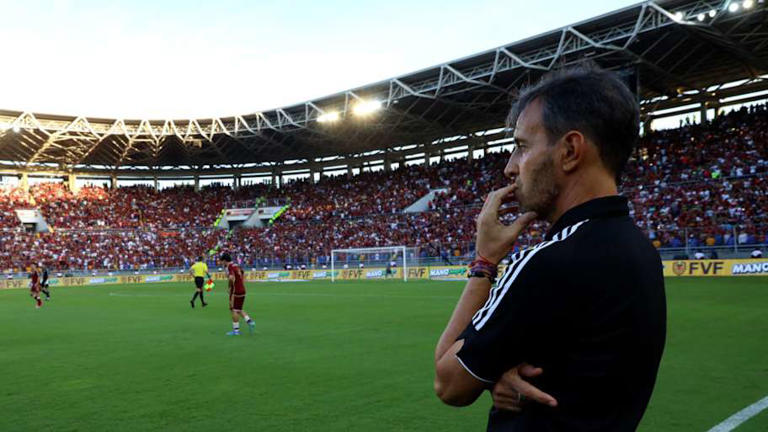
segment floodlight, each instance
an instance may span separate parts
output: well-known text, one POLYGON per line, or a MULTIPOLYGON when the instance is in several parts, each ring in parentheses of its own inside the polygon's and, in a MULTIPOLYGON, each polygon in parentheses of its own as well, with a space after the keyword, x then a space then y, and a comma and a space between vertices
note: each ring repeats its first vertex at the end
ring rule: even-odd
POLYGON ((374 112, 382 108, 382 104, 380 101, 376 100, 364 101, 366 100, 361 100, 354 106, 353 111, 356 115, 366 115, 374 112))
POLYGON ((729 4, 728 9, 729 11, 733 13, 739 10, 739 5, 737 2, 733 2, 729 4))
POLYGON ((754 3, 754 1, 752 0, 744 0, 742 4, 742 7, 745 9, 749 9, 753 7, 754 3))
POLYGON ((716 10, 712 9, 708 12, 708 14, 710 18, 714 18, 715 17, 717 13, 716 10))
POLYGON ((14 125, 12 128, 13 132, 18 133, 20 131, 20 127, 18 125, 14 125))
POLYGON ((334 111, 330 111, 318 116, 317 121, 321 123, 332 122, 338 121, 340 117, 338 112, 334 111))
POLYGON ((699 13, 697 16, 697 20, 701 22, 702 20, 703 22, 705 18, 705 14, 703 13, 699 13))
POLYGON ((684 16, 682 12, 677 12, 674 14, 675 20, 680 21, 682 21, 684 16))

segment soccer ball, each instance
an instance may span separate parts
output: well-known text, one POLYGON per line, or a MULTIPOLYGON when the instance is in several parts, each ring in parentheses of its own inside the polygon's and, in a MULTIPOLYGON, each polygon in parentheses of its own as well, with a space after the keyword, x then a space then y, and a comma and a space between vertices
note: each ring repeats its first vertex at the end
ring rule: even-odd
POLYGON ((214 287, 214 283, 212 279, 210 279, 206 282, 205 286, 205 290, 208 291, 212 291, 212 290, 214 287))

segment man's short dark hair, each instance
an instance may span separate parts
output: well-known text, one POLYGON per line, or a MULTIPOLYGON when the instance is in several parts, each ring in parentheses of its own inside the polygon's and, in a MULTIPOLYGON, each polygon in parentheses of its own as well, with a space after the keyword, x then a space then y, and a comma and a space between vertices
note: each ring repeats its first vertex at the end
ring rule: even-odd
POLYGON ((617 182, 637 142, 639 133, 639 107, 634 96, 627 87, 614 73, 591 66, 574 68, 564 69, 545 75, 539 83, 522 91, 511 109, 507 122, 508 128, 514 128, 520 114, 531 102, 538 99, 542 105, 542 122, 552 142, 572 130, 580 131, 597 146, 602 163, 615 175, 617 182))
POLYGON ((232 262, 232 259, 230 254, 225 252, 221 256, 221 260, 227 261, 228 262, 232 262))

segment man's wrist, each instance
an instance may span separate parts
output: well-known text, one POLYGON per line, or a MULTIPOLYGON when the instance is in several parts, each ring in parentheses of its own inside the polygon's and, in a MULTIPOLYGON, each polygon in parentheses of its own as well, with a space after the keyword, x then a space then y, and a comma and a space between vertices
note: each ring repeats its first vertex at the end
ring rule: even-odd
POLYGON ((476 248, 475 260, 473 262, 477 261, 486 262, 492 265, 497 265, 500 260, 497 260, 492 258, 488 258, 486 257, 490 255, 485 254, 481 254, 481 253, 478 248, 477 250, 476 248))
POLYGON ((469 278, 486 278, 493 284, 495 281, 498 274, 498 266, 494 263, 488 260, 478 253, 479 258, 471 262, 469 266, 469 278))

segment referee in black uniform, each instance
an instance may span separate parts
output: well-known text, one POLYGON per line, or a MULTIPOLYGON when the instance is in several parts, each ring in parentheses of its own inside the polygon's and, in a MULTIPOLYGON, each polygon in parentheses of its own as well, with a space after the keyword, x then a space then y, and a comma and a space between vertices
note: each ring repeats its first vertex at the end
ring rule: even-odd
POLYGON ((666 337, 666 305, 661 261, 658 253, 629 216, 627 199, 618 194, 618 180, 638 137, 639 111, 633 95, 612 73, 591 69, 569 69, 544 78, 539 84, 523 92, 510 113, 509 124, 513 126, 516 146, 505 169, 511 185, 490 193, 477 220, 476 259, 470 266, 471 277, 436 348, 435 392, 446 403, 459 406, 472 404, 484 390, 490 390, 494 401, 488 420, 488 431, 635 431, 651 396, 666 337), (504 274, 497 279, 496 265, 508 255, 521 231, 534 219, 548 220, 552 225, 543 242, 513 255, 504 274), (507 227, 498 220, 504 204, 515 200, 526 213, 507 227))
POLYGON ((45 294, 46 297, 46 301, 50 300, 49 279, 49 273, 47 267, 42 267, 41 292, 45 294))

